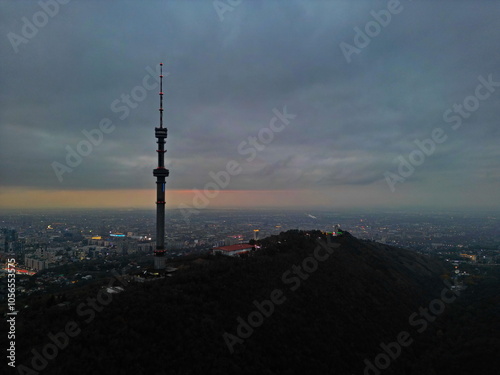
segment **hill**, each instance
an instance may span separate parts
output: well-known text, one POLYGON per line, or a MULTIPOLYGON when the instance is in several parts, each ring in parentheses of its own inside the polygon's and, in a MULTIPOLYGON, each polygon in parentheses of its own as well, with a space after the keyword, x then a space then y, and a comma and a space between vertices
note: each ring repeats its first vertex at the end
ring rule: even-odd
POLYGON ((419 361, 415 343, 443 312, 438 309, 443 304, 445 310, 455 295, 443 284, 444 266, 439 262, 409 251, 355 238, 348 233, 328 239, 319 231, 291 231, 261 240, 262 248, 246 258, 208 256, 182 264, 174 277, 140 284, 113 278, 110 282, 123 287, 125 291, 115 294, 105 294, 99 285, 93 285, 66 296, 64 306, 35 303, 18 317, 17 364, 25 366, 20 373, 34 373, 31 369, 48 374, 295 374, 303 373, 314 374, 409 374, 419 361))

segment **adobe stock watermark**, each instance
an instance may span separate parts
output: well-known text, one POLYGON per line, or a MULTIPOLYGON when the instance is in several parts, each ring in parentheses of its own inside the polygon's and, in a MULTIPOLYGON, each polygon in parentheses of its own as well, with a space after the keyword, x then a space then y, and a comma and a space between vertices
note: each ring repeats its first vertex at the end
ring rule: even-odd
MULTIPOLYGON (((245 320, 240 315, 236 319, 238 323, 235 334, 225 332, 222 336, 227 347, 230 353, 234 354, 234 348, 236 344, 241 344, 253 334, 255 329, 259 328, 263 324, 265 319, 272 316, 277 306, 283 304, 287 299, 285 292, 282 288, 276 288, 270 292, 269 297, 260 302, 256 300, 252 301, 255 309, 249 313, 245 320)), ((318 239, 318 244, 314 250, 312 255, 307 257, 298 265, 294 265, 288 270, 283 273, 281 280, 284 285, 289 285, 289 291, 294 292, 301 287, 303 281, 307 280, 318 268, 320 263, 326 261, 331 255, 336 248, 340 247, 340 244, 331 242, 329 240, 325 242, 318 239)))
MULTIPOLYGON (((70 173, 83 162, 83 159, 91 154, 95 147, 98 147, 103 141, 105 136, 110 134, 117 128, 110 118, 104 116, 100 121, 97 127, 88 131, 87 129, 82 130, 83 138, 73 147, 69 145, 65 146, 66 153, 65 162, 54 161, 50 164, 59 182, 63 182, 63 177, 65 173, 70 173)), ((120 97, 114 100, 110 103, 110 110, 117 115, 119 120, 124 120, 130 115, 131 111, 147 98, 148 92, 158 87, 160 80, 160 65, 157 65, 155 70, 148 66, 144 69, 148 72, 142 79, 141 84, 134 87, 127 93, 122 93, 120 97)), ((169 73, 163 75, 168 77, 169 73)))
POLYGON ((8 312, 6 313, 7 321, 9 328, 7 332, 8 345, 7 352, 8 366, 15 367, 16 357, 16 319, 17 315, 16 302, 16 258, 9 258, 6 263, 7 275, 7 306, 8 312))
MULTIPOLYGON (((30 361, 30 366, 21 364, 16 367, 17 371, 20 375, 37 375, 47 367, 50 361, 54 360, 58 356, 59 352, 67 348, 71 340, 77 337, 82 331, 82 323, 75 320, 70 320, 65 324, 64 329, 55 334, 48 332, 48 339, 44 346, 39 350, 33 348, 31 351, 32 357, 30 361)), ((112 302, 113 298, 112 293, 108 292, 108 288, 113 288, 116 280, 126 287, 129 283, 114 269, 112 273, 114 277, 106 287, 100 289, 95 298, 88 297, 86 301, 79 304, 76 309, 77 314, 88 326, 95 318, 97 313, 101 312, 112 302)))
MULTIPOLYGON (((238 176, 243 171, 242 162, 233 159, 228 161, 224 169, 217 172, 210 171, 208 174, 211 180, 204 185, 203 190, 193 189, 192 207, 183 203, 178 206, 181 210, 181 213, 186 223, 189 223, 189 218, 194 214, 198 214, 200 209, 207 207, 211 200, 218 196, 221 190, 228 187, 232 177, 238 176)), ((250 136, 238 144, 237 149, 240 156, 247 156, 243 162, 250 162, 254 160, 259 152, 263 151, 275 138, 275 134, 284 130, 297 115, 288 113, 285 105, 281 111, 274 107, 272 111, 274 115, 267 126, 260 129, 256 136, 250 136)))
POLYGON ((213 2, 213 6, 218 16, 220 21, 223 22, 224 20, 224 14, 228 12, 233 12, 235 8, 241 4, 243 0, 214 0, 213 2))
MULTIPOLYGON (((445 310, 447 305, 453 303, 460 294, 460 288, 446 281, 444 282, 447 287, 443 288, 439 298, 432 300, 426 308, 420 307, 418 312, 412 313, 408 319, 410 326, 415 328, 417 333, 421 334, 428 328, 429 324, 434 322, 438 316, 442 314, 445 310)), ((380 347, 382 351, 371 361, 367 358, 364 359, 365 367, 363 373, 365 375, 380 375, 382 370, 387 369, 391 364, 395 360, 401 355, 403 348, 410 346, 414 341, 409 331, 402 331, 396 336, 396 340, 387 344, 381 342, 380 347)), ((467 288, 465 286, 461 286, 462 290, 467 288)))
POLYGON ((42 0, 37 2, 41 9, 37 11, 29 18, 25 16, 21 18, 22 24, 19 34, 11 31, 12 32, 7 33, 7 37, 15 53, 19 53, 19 46, 22 44, 26 44, 36 36, 40 30, 48 24, 50 19, 53 18, 59 14, 61 6, 67 4, 72 0, 48 0, 44 1, 42 0))
POLYGON ((371 10, 370 13, 373 19, 369 21, 364 25, 363 30, 357 26, 353 29, 355 33, 353 39, 353 45, 342 41, 339 46, 347 62, 350 63, 352 54, 360 54, 362 49, 366 48, 370 44, 372 39, 376 37, 381 33, 382 29, 388 26, 392 19, 392 16, 401 13, 403 10, 403 6, 399 0, 389 0, 387 3, 387 9, 383 9, 379 11, 371 10))
MULTIPOLYGON (((408 154, 407 159, 402 155, 397 156, 392 162, 399 163, 395 172, 386 171, 383 175, 390 190, 394 193, 396 184, 405 182, 408 178, 412 176, 418 166, 422 165, 427 157, 431 156, 436 150, 438 145, 443 143, 449 138, 445 131, 442 127, 437 127, 432 130, 430 138, 422 140, 417 139, 413 142, 418 146, 408 154)), ((480 102, 488 99, 495 91, 497 87, 500 87, 500 82, 493 81, 492 74, 489 74, 486 80, 482 75, 478 77, 479 84, 476 87, 473 95, 466 96, 461 104, 457 103, 443 113, 443 120, 447 123, 452 123, 451 129, 456 130, 462 126, 463 120, 469 118, 471 114, 478 110, 480 106, 480 102)))

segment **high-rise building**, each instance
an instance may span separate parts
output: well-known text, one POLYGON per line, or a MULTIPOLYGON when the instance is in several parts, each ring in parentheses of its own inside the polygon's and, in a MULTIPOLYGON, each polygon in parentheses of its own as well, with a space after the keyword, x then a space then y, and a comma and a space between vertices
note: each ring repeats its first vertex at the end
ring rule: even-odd
POLYGON ((15 244, 18 238, 16 229, 10 229, 4 228, 2 229, 4 240, 4 251, 8 252, 12 252, 15 248, 15 244))
POLYGON ((163 98, 162 83, 163 77, 162 70, 163 64, 160 62, 160 90, 159 94, 160 98, 160 106, 159 110, 160 114, 160 126, 155 128, 155 136, 157 140, 158 167, 154 169, 153 174, 156 178, 157 191, 156 210, 156 247, 154 253, 154 268, 158 270, 165 269, 165 255, 166 251, 165 246, 165 185, 165 179, 169 174, 169 170, 165 168, 164 161, 164 155, 166 151, 164 147, 167 136, 167 129, 163 127, 163 98))

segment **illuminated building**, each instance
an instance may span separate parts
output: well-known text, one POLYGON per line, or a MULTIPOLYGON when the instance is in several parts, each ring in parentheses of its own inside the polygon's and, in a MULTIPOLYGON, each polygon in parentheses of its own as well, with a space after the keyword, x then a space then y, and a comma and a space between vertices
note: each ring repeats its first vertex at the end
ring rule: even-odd
POLYGON ((239 256, 243 254, 246 254, 255 249, 253 245, 249 244, 237 244, 233 245, 216 247, 213 248, 213 254, 220 254, 228 256, 239 256))

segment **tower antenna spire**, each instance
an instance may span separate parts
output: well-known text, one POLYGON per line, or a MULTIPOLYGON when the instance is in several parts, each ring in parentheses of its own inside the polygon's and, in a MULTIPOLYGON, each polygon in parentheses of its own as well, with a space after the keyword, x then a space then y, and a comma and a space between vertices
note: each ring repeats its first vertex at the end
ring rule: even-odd
POLYGON ((160 80, 160 90, 159 94, 160 98, 160 106, 159 110, 160 114, 160 128, 163 128, 163 90, 162 86, 163 78, 162 67, 163 69, 163 63, 160 63, 160 76, 159 74, 160 80))

